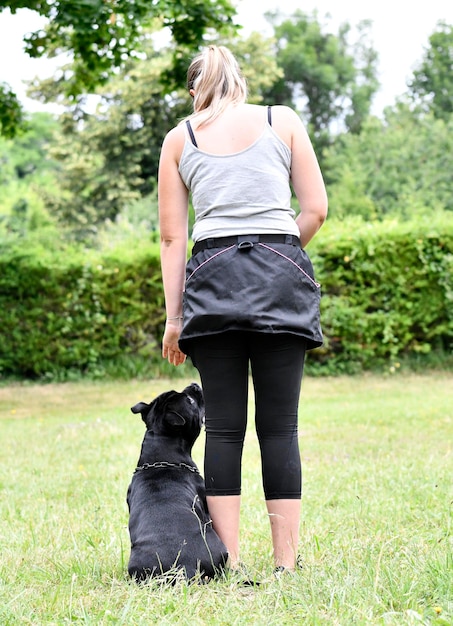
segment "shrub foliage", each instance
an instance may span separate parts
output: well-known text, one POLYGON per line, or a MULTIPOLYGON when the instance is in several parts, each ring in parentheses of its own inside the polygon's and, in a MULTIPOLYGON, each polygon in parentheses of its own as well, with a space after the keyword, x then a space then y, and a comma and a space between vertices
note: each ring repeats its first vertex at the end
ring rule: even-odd
POLYGON ((101 374, 108 363, 128 356, 147 361, 158 349, 157 338, 161 336, 164 319, 164 303, 158 249, 156 245, 150 245, 147 250, 125 255, 96 255, 91 253, 84 257, 76 252, 63 259, 60 252, 54 257, 48 254, 43 257, 16 251, 1 256, 0 263, 0 311, 2 332, 0 336, 0 373, 28 378, 43 377, 65 378, 71 373, 101 374))
MULTIPOLYGON (((75 374, 100 375, 117 367, 130 375, 150 372, 151 364, 160 363, 160 344, 165 316, 158 245, 142 243, 140 248, 106 253, 55 252, 39 249, 3 249, 0 253, 0 374, 25 378, 67 378, 75 374)), ((309 364, 329 373, 373 368, 408 356, 433 352, 451 353, 453 341, 453 219, 444 217, 437 221, 400 224, 387 222, 376 224, 330 222, 309 249, 322 289, 322 321, 325 338, 324 346, 310 353, 309 364)))
POLYGON ((370 225, 349 223, 339 232, 338 223, 327 229, 327 234, 319 236, 313 258, 323 290, 322 307, 322 319, 326 343, 313 355, 316 361, 336 371, 373 368, 409 356, 438 352, 450 354, 453 346, 453 219, 445 216, 438 220, 429 222, 424 220, 404 224, 386 222, 370 225))

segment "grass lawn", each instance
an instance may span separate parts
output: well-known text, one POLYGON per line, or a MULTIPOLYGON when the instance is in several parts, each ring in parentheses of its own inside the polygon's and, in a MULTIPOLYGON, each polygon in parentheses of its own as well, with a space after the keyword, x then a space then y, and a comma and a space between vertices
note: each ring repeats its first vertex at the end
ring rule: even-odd
MULTIPOLYGON (((186 380, 16 385, 0 388, 0 625, 28 624, 227 625, 350 625, 453 624, 452 489, 453 465, 453 374, 371 376, 304 380, 300 409, 300 441, 304 475, 303 511, 299 545, 304 568, 291 578, 273 580, 270 533, 262 495, 258 447, 253 428, 253 400, 244 456, 242 528, 242 560, 265 584, 253 590, 220 581, 204 586, 180 584, 173 588, 151 584, 140 588, 128 580, 126 572, 129 545, 126 491, 138 456, 145 425, 128 410, 138 400, 149 400, 168 388, 182 389, 186 380)), ((202 470, 203 435, 196 443, 194 457, 202 470)))

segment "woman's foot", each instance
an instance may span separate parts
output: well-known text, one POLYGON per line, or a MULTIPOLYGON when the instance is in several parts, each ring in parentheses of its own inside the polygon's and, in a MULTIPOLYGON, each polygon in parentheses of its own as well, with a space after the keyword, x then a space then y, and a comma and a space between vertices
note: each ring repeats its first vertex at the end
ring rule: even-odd
POLYGON ((283 576, 290 574, 295 574, 298 569, 302 569, 302 559, 299 554, 296 558, 296 563, 295 568, 287 567, 280 565, 276 567, 273 572, 274 575, 277 579, 283 576))
POLYGON ((239 586, 255 587, 260 586, 261 583, 253 576, 252 576, 243 563, 239 562, 234 565, 235 566, 229 568, 226 573, 228 578, 227 579, 233 582, 239 586))

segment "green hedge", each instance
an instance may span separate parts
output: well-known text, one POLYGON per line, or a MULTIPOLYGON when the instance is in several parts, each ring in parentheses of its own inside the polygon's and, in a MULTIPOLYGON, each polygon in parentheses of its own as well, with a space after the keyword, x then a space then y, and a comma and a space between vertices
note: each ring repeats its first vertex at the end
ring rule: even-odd
MULTIPOLYGON (((164 320, 164 306, 158 248, 155 244, 145 245, 142 240, 139 248, 119 249, 112 253, 89 253, 18 248, 0 251, 0 375, 32 379, 45 377, 63 379, 79 374, 98 375, 116 371, 126 375, 149 374, 166 367, 160 358, 160 342, 164 320)), ((374 368, 386 363, 394 363, 407 356, 437 352, 451 354, 453 342, 453 219, 444 217, 436 223, 396 224, 327 223, 309 249, 322 290, 322 322, 325 338, 324 347, 310 353, 309 366, 329 373, 374 368)))
POLYGON ((132 356, 145 364, 151 360, 159 349, 158 340, 162 334, 165 315, 158 249, 157 245, 151 245, 132 253, 102 255, 88 254, 36 254, 16 252, 0 256, 0 374, 27 378, 44 377, 66 378, 69 373, 102 374, 107 364, 132 356))
POLYGON ((402 358, 432 353, 451 356, 453 344, 453 217, 447 214, 438 219, 405 223, 387 222, 370 225, 351 221, 342 226, 331 222, 315 239, 311 254, 322 288, 322 322, 326 344, 312 355, 316 362, 335 371, 352 371, 378 367, 385 363, 397 363, 402 358))

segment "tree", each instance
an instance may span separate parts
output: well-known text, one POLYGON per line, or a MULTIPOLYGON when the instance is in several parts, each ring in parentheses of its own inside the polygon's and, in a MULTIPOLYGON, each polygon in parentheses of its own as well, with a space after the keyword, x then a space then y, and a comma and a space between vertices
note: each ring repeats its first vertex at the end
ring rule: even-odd
POLYGON ((324 31, 325 26, 318 21, 317 14, 309 15, 298 11, 289 19, 277 24, 278 14, 269 15, 275 31, 278 65, 283 69, 283 76, 268 92, 269 99, 295 107, 306 117, 317 150, 319 154, 328 145, 335 125, 341 130, 345 127, 349 131, 358 132, 369 113, 373 96, 377 90, 377 53, 367 44, 370 21, 363 21, 358 26, 359 38, 353 46, 349 42, 352 27, 348 24, 343 24, 336 35, 324 31))
MULTIPOLYGON (((93 91, 97 85, 104 84, 112 74, 124 66, 126 60, 140 55, 144 41, 143 32, 152 25, 168 28, 176 45, 172 64, 167 73, 166 79, 176 85, 182 82, 185 57, 188 50, 194 51, 200 44, 207 29, 213 28, 220 32, 232 28, 232 17, 236 13, 229 0, 177 0, 158 0, 151 2, 147 0, 73 0, 69 2, 62 0, 11 0, 7 2, 0 0, 0 11, 8 7, 13 13, 22 8, 32 9, 49 20, 46 27, 24 38, 27 53, 32 57, 53 56, 68 52, 73 58, 70 71, 64 74, 60 82, 67 97, 76 98, 81 94, 93 91)), ((17 128, 20 119, 18 103, 14 93, 5 85, 0 84, 0 113, 1 131, 11 136, 17 128)))
POLYGON ((344 133, 325 153, 325 171, 328 190, 330 212, 332 216, 343 218, 349 215, 360 215, 367 220, 379 219, 388 214, 403 219, 446 211, 453 211, 453 200, 451 192, 451 173, 453 169, 453 117, 448 122, 434 118, 433 114, 411 109, 410 105, 399 102, 395 107, 386 109, 384 121, 370 116, 365 123, 360 134, 344 133))
POLYGON ((274 83, 283 76, 283 71, 278 65, 274 50, 274 43, 273 39, 264 38, 262 35, 256 32, 252 32, 247 38, 243 39, 236 37, 234 39, 226 41, 224 45, 228 46, 235 56, 247 81, 248 93, 248 102, 259 104, 263 103, 267 104, 267 93, 274 83))
POLYGON ((15 177, 22 180, 36 173, 51 169, 55 170, 59 169, 58 163, 50 160, 48 154, 48 147, 52 142, 58 127, 58 123, 54 116, 48 113, 42 112, 36 112, 28 117, 26 131, 12 141, 2 141, 11 147, 8 153, 8 160, 11 164, 14 170, 15 177))
MULTIPOLYGON (((87 229, 94 229, 106 220, 114 220, 133 202, 150 196, 155 189, 160 149, 165 134, 192 110, 192 101, 185 87, 168 92, 162 87, 161 76, 171 67, 174 47, 154 51, 152 40, 148 39, 145 45, 145 59, 130 60, 119 74, 97 90, 100 100, 96 111, 85 114, 74 122, 74 111, 71 107, 60 120, 64 131, 52 149, 52 154, 61 162, 60 182, 65 192, 64 196, 59 195, 52 206, 59 218, 84 234, 87 229)), ((243 67, 251 93, 250 102, 261 102, 263 89, 274 82, 279 73, 275 59, 271 54, 271 42, 254 32, 248 39, 227 42, 243 67)))
POLYGON ((446 120, 450 117, 453 111, 453 74, 452 70, 453 60, 453 26, 442 21, 438 23, 436 31, 429 37, 429 45, 425 50, 425 54, 417 70, 414 71, 412 80, 408 84, 410 94, 415 101, 423 103, 425 107, 432 111, 435 117, 446 120))
POLYGON ((53 221, 46 208, 45 195, 52 189, 56 192, 59 164, 49 158, 48 147, 52 141, 58 124, 54 118, 47 113, 33 113, 26 121, 26 129, 13 139, 0 138, 0 240, 13 235, 24 236, 43 227, 47 227, 53 221))
POLYGON ((129 204, 152 192, 155 184, 161 143, 165 134, 189 109, 188 99, 174 94, 170 103, 161 85, 160 76, 171 64, 171 56, 162 54, 145 61, 137 62, 98 91, 102 98, 95 111, 85 115, 82 124, 74 124, 71 110, 67 112, 62 120, 64 131, 51 152, 62 164, 61 184, 66 194, 52 207, 60 219, 82 233, 93 230, 107 219, 112 220, 129 204))
POLYGON ((18 128, 23 126, 24 121, 24 117, 22 109, 16 95, 6 83, 0 83, 0 136, 11 138, 15 136, 18 128))

